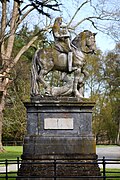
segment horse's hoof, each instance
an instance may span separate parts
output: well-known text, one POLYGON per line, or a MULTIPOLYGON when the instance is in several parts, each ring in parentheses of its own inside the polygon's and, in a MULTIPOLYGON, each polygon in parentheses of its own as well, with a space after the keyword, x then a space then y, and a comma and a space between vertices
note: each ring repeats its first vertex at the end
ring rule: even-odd
POLYGON ((68 72, 71 73, 77 70, 77 67, 72 67, 72 69, 68 72))
POLYGON ((46 91, 45 94, 45 96, 52 96, 51 93, 46 91))
POLYGON ((78 69, 77 67, 72 67, 72 71, 74 71, 78 69))
POLYGON ((76 92, 75 93, 75 97, 80 98, 80 99, 84 98, 82 94, 81 95, 78 91, 76 92))

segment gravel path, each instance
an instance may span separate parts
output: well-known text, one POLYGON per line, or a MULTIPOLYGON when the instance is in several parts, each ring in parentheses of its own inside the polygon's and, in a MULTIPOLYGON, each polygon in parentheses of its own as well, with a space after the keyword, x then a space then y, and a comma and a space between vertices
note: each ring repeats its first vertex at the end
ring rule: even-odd
MULTIPOLYGON (((13 171, 17 171, 17 165, 15 164, 11 164, 13 165, 9 165, 8 168, 8 172, 13 171)), ((6 170, 5 166, 1 166, 3 167, 0 167, 0 173, 5 172, 6 172, 6 170)))
POLYGON ((115 159, 120 159, 120 146, 111 146, 99 147, 99 145, 96 149, 96 153, 98 154, 98 158, 103 158, 104 155, 106 157, 104 158, 115 159))
MULTIPOLYGON (((109 147, 106 146, 104 147, 100 147, 96 148, 96 152, 98 156, 98 158, 101 158, 99 159, 103 158, 103 156, 107 159, 119 159, 120 160, 120 146, 107 146, 109 147)), ((120 161, 118 161, 115 162, 115 160, 114 163, 116 163, 117 162, 119 163, 119 164, 111 164, 106 164, 106 168, 111 168, 120 169, 120 166, 120 161)), ((112 163, 113 163, 113 162, 113 161, 108 161, 112 163)), ((98 166, 102 167, 102 163, 101 165, 98 166)))

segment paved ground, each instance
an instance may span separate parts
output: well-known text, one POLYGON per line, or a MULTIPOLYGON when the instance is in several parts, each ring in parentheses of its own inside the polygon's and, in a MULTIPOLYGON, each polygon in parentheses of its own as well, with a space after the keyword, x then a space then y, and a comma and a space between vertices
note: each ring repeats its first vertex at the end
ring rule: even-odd
POLYGON ((106 159, 107 158, 113 159, 111 158, 116 159, 120 159, 120 146, 107 146, 103 147, 99 146, 101 147, 98 146, 97 150, 96 148, 96 153, 98 154, 98 158, 102 158, 104 155, 106 159))
MULTIPOLYGON (((13 171, 17 171, 17 165, 13 164, 14 165, 9 165, 8 168, 8 172, 13 171)), ((6 170, 5 166, 1 167, 0 168, 0 174, 2 172, 6 172, 6 170)))
MULTIPOLYGON (((98 156, 98 158, 103 158, 104 155, 106 157, 104 158, 113 159, 119 159, 120 161, 120 146, 113 146, 103 147, 99 146, 101 147, 97 147, 96 152, 98 156)), ((113 168, 120 169, 120 162, 119 160, 119 164, 107 164, 106 167, 109 168, 113 168)), ((15 165, 11 165, 8 167, 8 171, 13 171, 17 170, 17 166, 15 165)), ((5 167, 1 167, 0 165, 0 172, 5 172, 5 167)), ((102 165, 99 166, 102 167, 102 165)))
MULTIPOLYGON (((96 151, 96 152, 98 156, 98 158, 103 158, 103 156, 107 159, 117 159, 118 160, 119 159, 120 160, 120 146, 110 146, 106 147, 108 146, 102 147, 101 146, 97 148, 96 151)), ((119 163, 119 164, 106 164, 106 168, 111 168, 120 169, 120 162, 120 161, 116 161, 117 162, 114 161, 109 161, 109 163, 112 162, 111 163, 115 162, 114 163, 118 162, 116 163, 119 163)), ((98 165, 101 167, 102 167, 102 165, 98 165)))

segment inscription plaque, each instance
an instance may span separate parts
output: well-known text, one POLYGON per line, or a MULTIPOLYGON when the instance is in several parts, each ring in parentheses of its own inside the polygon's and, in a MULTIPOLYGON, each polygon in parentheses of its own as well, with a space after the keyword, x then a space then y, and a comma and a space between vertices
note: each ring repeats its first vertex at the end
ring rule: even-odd
POLYGON ((73 118, 45 118, 44 121, 44 129, 73 129, 73 118))

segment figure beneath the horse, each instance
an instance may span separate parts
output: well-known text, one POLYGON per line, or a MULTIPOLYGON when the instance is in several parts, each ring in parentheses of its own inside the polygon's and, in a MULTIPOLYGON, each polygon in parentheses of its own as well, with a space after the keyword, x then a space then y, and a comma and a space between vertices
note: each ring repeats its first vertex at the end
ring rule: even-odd
POLYGON ((85 58, 85 54, 92 54, 94 53, 96 49, 95 38, 96 33, 92 33, 91 31, 86 30, 78 34, 71 42, 70 37, 70 36, 67 29, 61 27, 62 23, 62 19, 63 18, 59 17, 55 19, 54 24, 52 28, 52 30, 54 38, 54 47, 52 47, 44 49, 37 50, 34 55, 33 60, 31 72, 31 96, 43 95, 54 96, 69 96, 76 97, 80 98, 83 97, 83 92, 84 80, 87 74, 85 67, 86 62, 85 58), (55 72, 57 72, 60 76, 57 80, 62 81, 61 85, 57 86, 52 84, 47 81, 46 82, 46 77, 52 77, 55 72), (42 84, 42 89, 40 88, 41 86, 42 84), (44 88, 44 92, 43 94, 43 90, 44 88))

